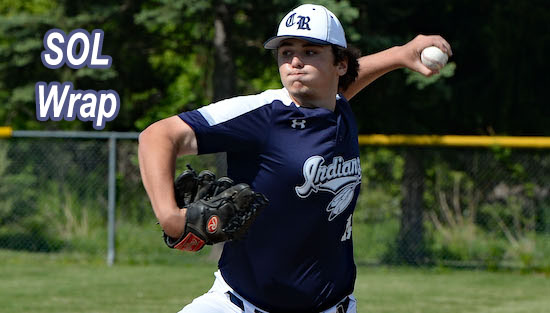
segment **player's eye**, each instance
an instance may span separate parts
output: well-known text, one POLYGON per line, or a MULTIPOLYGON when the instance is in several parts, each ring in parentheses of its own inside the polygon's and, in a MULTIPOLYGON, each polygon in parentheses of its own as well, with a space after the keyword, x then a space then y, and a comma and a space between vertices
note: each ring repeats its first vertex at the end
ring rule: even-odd
POLYGON ((291 51, 287 50, 279 50, 279 54, 284 57, 287 57, 291 55, 291 51))
POLYGON ((312 56, 316 54, 317 54, 317 52, 313 50, 306 50, 305 53, 307 56, 312 56))
POLYGON ((283 51, 282 54, 284 56, 288 56, 292 55, 292 52, 287 50, 285 51, 283 51))

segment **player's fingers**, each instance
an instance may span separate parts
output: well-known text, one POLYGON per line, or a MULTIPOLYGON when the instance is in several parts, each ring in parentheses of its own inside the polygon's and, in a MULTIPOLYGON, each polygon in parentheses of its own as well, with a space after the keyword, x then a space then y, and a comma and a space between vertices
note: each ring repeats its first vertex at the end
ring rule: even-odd
POLYGON ((450 56, 454 55, 453 54, 452 51, 451 46, 444 38, 438 35, 436 35, 434 39, 433 45, 437 46, 439 48, 444 52, 450 56))
POLYGON ((442 36, 438 35, 419 35, 419 43, 421 47, 419 47, 420 49, 421 50, 429 46, 435 46, 437 47, 450 56, 452 56, 452 51, 451 46, 442 36))
POLYGON ((449 56, 452 56, 453 54, 451 46, 446 40, 442 38, 442 43, 446 51, 449 56))
POLYGON ((433 75, 438 73, 438 71, 437 70, 433 70, 421 63, 423 62, 417 61, 419 62, 415 62, 415 66, 412 69, 427 77, 429 77, 433 75))
POLYGON ((443 40, 437 43, 439 44, 435 45, 448 55, 451 56, 453 55, 451 47, 447 42, 443 40))

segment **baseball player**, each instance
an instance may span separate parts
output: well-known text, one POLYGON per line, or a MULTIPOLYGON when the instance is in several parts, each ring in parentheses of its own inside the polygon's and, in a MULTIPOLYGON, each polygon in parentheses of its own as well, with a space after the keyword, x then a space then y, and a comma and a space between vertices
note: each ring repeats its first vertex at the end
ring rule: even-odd
POLYGON ((355 313, 357 309, 353 292, 356 275, 352 242, 352 215, 360 189, 361 177, 357 126, 348 100, 377 78, 394 69, 406 67, 426 75, 435 73, 420 62, 420 53, 423 48, 434 45, 451 55, 450 45, 441 36, 418 36, 409 43, 358 59, 354 50, 348 48, 344 31, 337 17, 323 6, 307 4, 295 8, 282 19, 276 36, 264 43, 266 49, 275 49, 283 88, 225 100, 154 123, 140 134, 139 155, 141 175, 155 213, 165 233, 170 237, 180 238, 186 229, 186 209, 179 209, 174 198, 173 183, 176 157, 180 155, 227 152, 228 175, 233 181, 246 183, 269 199, 269 205, 259 214, 242 239, 226 241, 212 288, 182 309, 181 313, 212 312, 296 312, 355 313))

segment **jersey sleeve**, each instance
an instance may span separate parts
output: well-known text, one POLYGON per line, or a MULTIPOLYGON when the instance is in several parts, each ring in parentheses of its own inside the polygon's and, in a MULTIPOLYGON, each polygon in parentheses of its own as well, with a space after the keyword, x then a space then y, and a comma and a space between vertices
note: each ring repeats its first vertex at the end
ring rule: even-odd
POLYGON ((197 141, 199 154, 222 152, 258 151, 262 146, 268 134, 271 117, 271 99, 263 93, 258 95, 242 96, 223 100, 192 111, 180 113, 178 116, 190 126, 194 130, 197 141))

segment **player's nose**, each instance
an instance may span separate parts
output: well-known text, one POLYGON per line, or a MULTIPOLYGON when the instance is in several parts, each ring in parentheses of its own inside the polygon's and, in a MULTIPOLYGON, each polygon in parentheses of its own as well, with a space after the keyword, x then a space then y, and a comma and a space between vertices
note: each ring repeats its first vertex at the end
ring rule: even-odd
POLYGON ((303 68, 304 65, 301 59, 298 55, 294 55, 291 61, 291 65, 296 68, 303 68))

